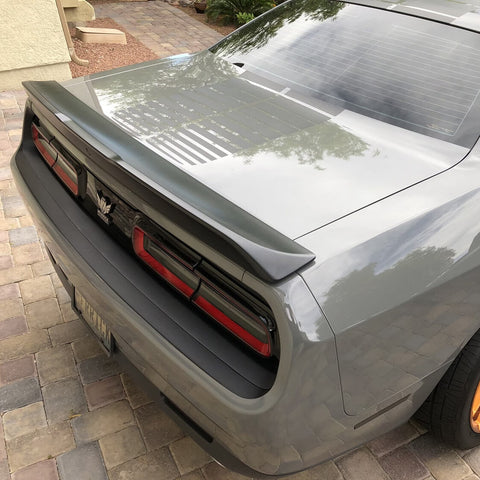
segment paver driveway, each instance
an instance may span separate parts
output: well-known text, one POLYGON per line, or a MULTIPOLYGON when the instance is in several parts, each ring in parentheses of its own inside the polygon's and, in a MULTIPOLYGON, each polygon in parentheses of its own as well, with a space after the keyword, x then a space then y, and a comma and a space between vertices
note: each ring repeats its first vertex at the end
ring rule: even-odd
MULTIPOLYGON (((0 480, 161 480, 239 480, 243 478, 218 466, 186 436, 119 370, 118 366, 104 356, 93 337, 71 310, 68 298, 49 262, 30 218, 12 180, 9 161, 20 138, 23 105, 26 96, 21 92, 0 92, 0 446, 0 480)), ((362 448, 311 470, 287 478, 291 480, 472 480, 480 478, 480 449, 463 452, 454 451, 440 444, 414 425, 409 423, 362 448)), ((218 40, 219 35, 164 2, 103 4, 97 7, 97 16, 111 16, 160 56, 197 50, 218 40)))

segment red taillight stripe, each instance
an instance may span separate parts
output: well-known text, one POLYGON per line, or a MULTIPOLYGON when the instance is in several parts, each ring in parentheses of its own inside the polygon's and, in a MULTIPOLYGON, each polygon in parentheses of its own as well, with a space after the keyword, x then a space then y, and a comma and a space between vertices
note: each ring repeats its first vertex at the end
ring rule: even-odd
POLYGON ((50 144, 34 122, 32 125, 32 137, 35 145, 43 158, 72 193, 78 195, 79 190, 78 183, 78 174, 75 168, 71 163, 58 153, 53 146, 49 146, 54 153, 55 151, 55 159, 44 144, 50 144), (71 174, 69 175, 66 169, 70 170, 71 174))
POLYGON ((57 162, 53 167, 53 171, 57 174, 65 185, 76 195, 78 195, 78 175, 73 166, 65 159, 59 155, 57 162), (66 168, 70 169, 71 175, 75 177, 77 181, 71 178, 71 176, 62 168, 62 164, 64 164, 66 168))
POLYGON ((221 311, 204 298, 200 296, 193 300, 193 302, 209 315, 238 337, 263 356, 271 356, 271 349, 270 345, 261 341, 237 324, 221 311))
POLYGON ((48 144, 48 142, 41 132, 38 129, 36 125, 32 122, 32 135, 34 143, 42 156, 47 163, 52 167, 56 161, 56 158, 53 158, 50 153, 42 142, 42 141, 48 144))
POLYGON ((136 226, 133 232, 133 244, 135 253, 148 265, 164 279, 187 297, 189 297, 193 294, 194 290, 168 269, 164 266, 145 250, 144 242, 145 232, 136 226))
POLYGON ((68 188, 76 195, 78 195, 78 181, 77 179, 77 183, 73 180, 70 177, 62 168, 58 163, 56 163, 53 168, 54 171, 68 188))

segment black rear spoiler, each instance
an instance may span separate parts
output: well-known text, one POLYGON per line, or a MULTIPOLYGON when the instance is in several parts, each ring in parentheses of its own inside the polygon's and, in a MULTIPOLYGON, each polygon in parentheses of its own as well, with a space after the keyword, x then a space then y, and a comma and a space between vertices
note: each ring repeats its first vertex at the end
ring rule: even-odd
POLYGON ((70 141, 92 161, 96 163, 120 184, 131 189, 145 201, 157 208, 172 221, 205 242, 249 272, 268 282, 280 281, 314 260, 315 255, 311 252, 234 204, 143 145, 108 119, 92 109, 55 81, 41 82, 27 82, 23 84, 36 109, 70 141))

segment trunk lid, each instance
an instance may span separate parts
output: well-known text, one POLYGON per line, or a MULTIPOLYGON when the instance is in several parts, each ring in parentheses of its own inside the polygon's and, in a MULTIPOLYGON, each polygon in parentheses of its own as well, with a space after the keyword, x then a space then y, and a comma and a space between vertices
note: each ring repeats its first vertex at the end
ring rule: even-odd
POLYGON ((330 107, 308 100, 226 62, 207 51, 194 55, 182 55, 71 81, 63 84, 66 89, 99 113, 115 123, 151 150, 189 174, 214 191, 289 238, 295 239, 368 205, 450 168, 463 159, 468 152, 466 148, 390 125, 337 107, 330 107))

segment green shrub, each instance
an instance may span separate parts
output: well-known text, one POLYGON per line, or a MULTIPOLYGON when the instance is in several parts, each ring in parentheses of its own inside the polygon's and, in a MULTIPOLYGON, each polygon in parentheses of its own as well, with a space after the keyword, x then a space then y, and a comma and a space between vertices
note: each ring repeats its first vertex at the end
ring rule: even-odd
POLYGON ((209 19, 216 20, 220 18, 226 23, 239 23, 238 14, 241 14, 241 19, 245 20, 249 14, 249 19, 253 18, 270 9, 275 6, 272 0, 208 0, 206 12, 209 19))
POLYGON ((255 17, 253 13, 252 13, 241 12, 236 14, 236 20, 239 25, 243 25, 254 19, 255 17))

